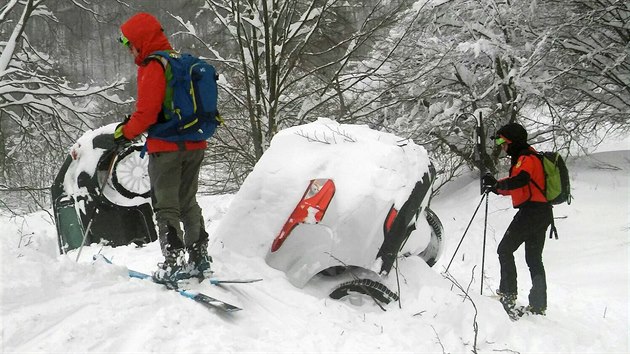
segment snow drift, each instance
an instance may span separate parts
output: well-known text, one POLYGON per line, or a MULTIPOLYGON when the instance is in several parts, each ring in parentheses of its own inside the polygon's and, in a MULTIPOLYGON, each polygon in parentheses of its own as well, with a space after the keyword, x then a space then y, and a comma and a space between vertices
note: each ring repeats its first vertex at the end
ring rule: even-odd
MULTIPOLYGON (((209 252, 214 256, 214 271, 221 277, 261 277, 265 280, 256 284, 218 287, 202 283, 195 288, 239 305, 245 309, 230 316, 210 311, 191 301, 150 282, 128 278, 125 266, 150 273, 162 257, 156 242, 141 248, 131 246, 114 248, 94 244, 86 248, 79 263, 74 262, 75 254, 57 255, 55 228, 48 213, 44 211, 22 217, 0 216, 0 250, 2 286, 1 316, 2 352, 158 352, 171 353, 212 352, 462 352, 494 353, 499 352, 629 352, 629 274, 628 239, 630 163, 627 150, 597 154, 569 161, 574 200, 570 206, 564 205, 554 208, 560 240, 547 240, 544 257, 548 280, 549 306, 547 316, 530 316, 511 323, 498 301, 489 297, 498 286, 499 270, 495 252, 496 246, 514 213, 509 199, 490 195, 484 295, 479 295, 482 251, 483 217, 475 219, 450 270, 453 280, 469 291, 470 298, 464 297, 462 291, 440 273, 452 255, 479 199, 477 175, 466 175, 449 184, 432 202, 432 207, 441 217, 448 235, 444 257, 431 269, 418 257, 400 259, 399 281, 404 290, 400 303, 390 303, 384 312, 369 301, 357 306, 328 298, 328 278, 316 278, 301 290, 290 284, 283 273, 267 266, 263 259, 264 247, 257 243, 245 246, 250 255, 238 253, 214 238, 209 252), (91 262, 90 256, 99 252, 114 260, 115 266, 91 262)), ((201 197, 209 233, 216 236, 220 227, 224 241, 230 230, 243 230, 239 224, 249 220, 230 220, 226 218, 233 196, 201 197)), ((522 249, 516 255, 519 278, 519 303, 524 304, 530 286, 522 249)), ((257 219, 255 230, 272 233, 280 226, 280 220, 257 219)), ((260 194, 270 189, 260 188, 260 194)))

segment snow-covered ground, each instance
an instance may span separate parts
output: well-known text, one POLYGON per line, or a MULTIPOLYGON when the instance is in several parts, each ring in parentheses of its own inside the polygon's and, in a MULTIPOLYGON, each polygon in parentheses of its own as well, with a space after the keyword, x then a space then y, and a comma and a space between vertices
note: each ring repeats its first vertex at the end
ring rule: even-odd
MULTIPOLYGON (((303 290, 292 286, 283 273, 268 266, 262 257, 239 254, 216 239, 211 239, 210 252, 214 258, 214 270, 221 278, 260 277, 265 281, 244 285, 196 285, 194 289, 237 304, 245 310, 228 314, 209 309, 151 282, 128 278, 125 266, 150 273, 162 258, 156 242, 143 248, 90 246, 84 249, 79 263, 74 262, 77 253, 61 256, 57 255, 56 230, 48 213, 39 211, 24 218, 0 217, 1 292, 1 352, 108 352, 285 352, 383 352, 467 352, 565 352, 629 353, 629 231, 630 227, 629 190, 630 155, 627 150, 599 153, 570 162, 574 200, 570 206, 562 205, 554 209, 560 240, 547 240, 544 255, 548 284, 549 309, 546 317, 530 316, 515 322, 510 321, 498 302, 490 296, 498 286, 499 274, 496 246, 514 213, 509 198, 490 195, 483 295, 479 295, 483 247, 484 204, 480 209, 450 268, 453 281, 446 279, 443 273, 480 199, 477 176, 466 175, 451 183, 431 203, 445 227, 446 246, 442 258, 435 267, 429 268, 417 257, 400 259, 401 302, 388 305, 385 313, 368 300, 358 307, 347 300, 337 301, 327 297, 328 292, 336 283, 328 278, 314 278, 303 290), (99 252, 110 257, 117 266, 91 262, 91 256, 99 252), (465 299, 454 281, 469 292, 471 299, 465 299)), ((234 196, 200 198, 210 235, 215 234, 234 196)), ((519 301, 525 306, 530 283, 522 248, 516 254, 519 273, 519 301)))

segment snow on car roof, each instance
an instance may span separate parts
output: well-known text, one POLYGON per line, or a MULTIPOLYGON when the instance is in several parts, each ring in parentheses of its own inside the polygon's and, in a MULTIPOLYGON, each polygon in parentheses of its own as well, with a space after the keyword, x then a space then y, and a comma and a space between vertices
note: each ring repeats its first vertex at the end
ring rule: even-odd
POLYGON ((407 200, 415 184, 429 169, 430 162, 426 150, 409 139, 405 139, 361 125, 340 124, 330 119, 321 118, 314 122, 286 129, 276 134, 269 147, 241 187, 216 232, 216 240, 246 255, 264 257, 271 243, 302 196, 310 180, 318 178, 332 178, 336 186, 336 197, 340 215, 350 211, 357 202, 368 196, 384 200, 392 200, 398 208, 407 200))

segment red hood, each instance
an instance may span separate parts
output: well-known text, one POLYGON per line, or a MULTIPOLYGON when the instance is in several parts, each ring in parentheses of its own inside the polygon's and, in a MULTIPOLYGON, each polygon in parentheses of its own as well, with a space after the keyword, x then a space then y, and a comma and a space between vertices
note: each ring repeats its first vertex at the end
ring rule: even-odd
POLYGON ((145 58, 154 51, 167 50, 173 50, 166 36, 162 30, 161 24, 155 17, 147 13, 138 13, 121 25, 121 32, 131 43, 135 47, 139 50, 140 54, 135 60, 136 65, 141 65, 145 58))

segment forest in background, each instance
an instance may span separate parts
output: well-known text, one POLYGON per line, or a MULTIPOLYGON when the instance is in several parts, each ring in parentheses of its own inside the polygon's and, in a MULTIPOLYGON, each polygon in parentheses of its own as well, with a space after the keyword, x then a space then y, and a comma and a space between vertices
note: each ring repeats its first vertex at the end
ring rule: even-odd
POLYGON ((416 1, 258 0, 126 1, 122 0, 8 0, 0 10, 0 206, 17 212, 49 208, 48 189, 69 148, 84 131, 121 120, 133 110, 135 64, 117 41, 120 24, 137 12, 146 11, 157 16, 176 49, 202 56, 216 66, 220 75, 220 109, 226 123, 211 140, 202 190, 209 193, 228 193, 236 191, 278 130, 311 121, 323 115, 343 123, 363 124, 407 138, 426 147, 438 168, 442 184, 466 169, 483 167, 495 173, 498 169, 498 152, 490 143, 481 156, 474 155, 476 120, 482 116, 484 139, 505 123, 518 121, 530 129, 530 141, 569 153, 585 153, 599 135, 627 132, 630 122, 630 2, 618 0, 527 1, 519 0, 423 0, 416 1))

